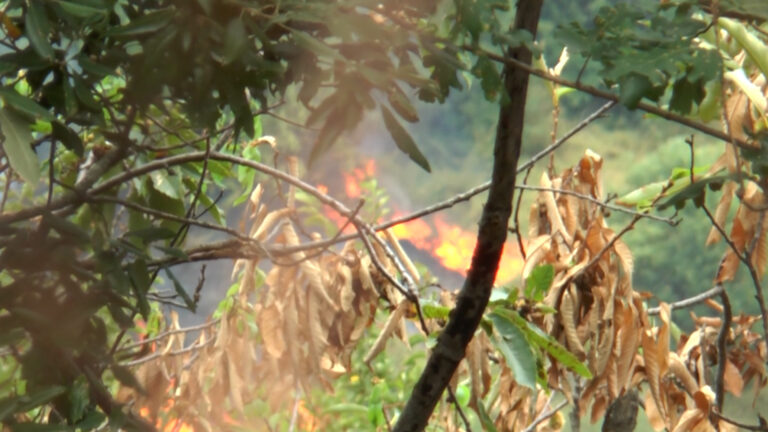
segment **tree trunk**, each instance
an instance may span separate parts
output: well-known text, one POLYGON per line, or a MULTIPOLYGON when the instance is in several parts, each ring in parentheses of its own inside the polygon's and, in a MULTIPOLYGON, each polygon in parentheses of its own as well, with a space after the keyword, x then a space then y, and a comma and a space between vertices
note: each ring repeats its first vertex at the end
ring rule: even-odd
MULTIPOLYGON (((424 370, 394 428, 394 432, 423 431, 436 405, 465 353, 466 347, 472 338, 479 323, 489 299, 506 239, 509 220, 511 213, 517 166, 521 148, 528 80, 528 72, 506 65, 503 72, 508 101, 501 104, 494 148, 494 163, 489 195, 482 214, 477 241, 468 274, 446 327, 440 336, 424 370)), ((514 28, 528 31, 535 37, 543 0, 518 0, 514 28)), ((509 49, 508 56, 527 64, 531 63, 532 54, 528 48, 523 46, 509 49)))

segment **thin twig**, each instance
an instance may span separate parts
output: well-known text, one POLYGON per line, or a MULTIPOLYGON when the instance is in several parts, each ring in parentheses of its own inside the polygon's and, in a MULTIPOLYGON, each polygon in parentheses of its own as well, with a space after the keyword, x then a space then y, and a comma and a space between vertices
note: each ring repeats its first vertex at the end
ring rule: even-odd
MULTIPOLYGON (((522 259, 525 260, 526 258, 526 254, 522 234, 520 231, 519 212, 521 207, 523 194, 519 192, 517 198, 513 215, 514 224, 515 230, 515 235, 521 255, 522 259)), ((532 166, 526 172, 522 183, 519 188, 523 190, 522 186, 526 186, 529 177, 532 171, 532 166)))
POLYGON ((141 346, 158 341, 175 334, 192 332, 194 331, 206 329, 220 322, 220 318, 219 318, 203 324, 182 328, 170 330, 166 331, 155 336, 154 337, 139 341, 121 347, 116 351, 119 352, 129 350, 141 346))
MULTIPOLYGON (((716 284, 715 286, 706 291, 691 297, 671 303, 669 304, 670 310, 681 309, 691 307, 699 304, 709 299, 719 295, 724 291, 722 284, 716 284)), ((660 307, 654 307, 647 310, 647 314, 650 316, 660 314, 660 307)))
POLYGON ((718 360, 718 366, 716 371, 715 384, 715 399, 717 407, 717 412, 722 412, 724 400, 724 385, 727 355, 726 345, 732 322, 732 313, 731 306, 727 292, 724 289, 720 294, 723 305, 723 318, 721 327, 717 338, 718 360))
POLYGON ((469 421, 455 396, 455 394, 450 385, 446 389, 449 396, 449 400, 453 402, 453 404, 464 424, 467 432, 472 432, 471 425, 469 421))
POLYGON ((714 415, 721 420, 736 426, 742 429, 761 432, 768 432, 768 426, 764 425, 753 425, 745 424, 729 418, 718 412, 713 412, 714 415))
MULTIPOLYGON (((330 246, 330 244, 312 253, 306 254, 303 258, 288 262, 279 262, 273 259, 272 261, 275 265, 282 266, 294 266, 310 259, 313 259, 325 253, 330 246)), ((339 238, 347 227, 351 225, 353 218, 358 215, 366 200, 361 199, 353 210, 353 213, 347 217, 343 225, 339 227, 334 235, 330 240, 335 240, 339 238)))
POLYGON ((117 204, 137 211, 148 215, 185 224, 197 226, 208 229, 223 232, 235 237, 243 239, 249 239, 238 232, 229 228, 185 217, 178 216, 173 214, 161 211, 115 197, 102 195, 88 197, 88 202, 105 202, 117 204))
POLYGON ((187 347, 165 353, 157 351, 148 356, 130 361, 121 363, 121 366, 130 367, 145 363, 164 356, 176 356, 199 350, 211 344, 216 339, 212 338, 204 342, 200 343, 199 342, 187 347))
POLYGON ((579 193, 574 191, 561 189, 536 186, 523 184, 521 185, 517 185, 516 188, 525 190, 542 191, 560 193, 577 197, 577 198, 589 201, 599 206, 610 210, 624 213, 665 223, 671 226, 677 226, 679 221, 670 218, 666 218, 654 215, 647 212, 642 212, 636 211, 623 207, 611 204, 600 200, 589 195, 579 193))
MULTIPOLYGON (((547 411, 542 412, 541 414, 537 416, 535 420, 527 427, 522 432, 534 432, 539 424, 547 420, 553 416, 562 409, 568 404, 568 400, 562 400, 559 404, 547 411)), ((573 409, 578 409, 577 407, 573 409)))

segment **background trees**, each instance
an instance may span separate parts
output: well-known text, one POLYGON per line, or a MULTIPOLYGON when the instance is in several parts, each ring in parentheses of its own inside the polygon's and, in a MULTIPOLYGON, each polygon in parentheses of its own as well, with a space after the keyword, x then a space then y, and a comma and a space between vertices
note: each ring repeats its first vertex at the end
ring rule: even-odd
MULTIPOLYGON (((589 5, 585 19, 557 26, 551 19, 559 3, 544 5, 540 46, 532 43, 538 12, 521 13, 537 3, 441 2, 344 3, 44 1, 2 1, 2 51, 0 57, 3 192, 0 207, 0 327, 3 337, 1 418, 13 429, 122 427, 132 429, 340 428, 382 427, 395 416, 405 425, 404 403, 430 350, 461 366, 432 421, 440 428, 495 428, 560 427, 547 387, 575 406, 572 424, 588 412, 596 418, 639 387, 652 425, 666 428, 729 427, 719 419, 726 390, 737 395, 751 380, 757 388, 765 384, 765 320, 734 315, 739 303, 764 313, 761 284, 764 267, 764 151, 767 12, 762 2, 678 2, 589 5), (366 202, 341 200, 300 179, 319 171, 332 146, 362 123, 383 125, 401 153, 435 177, 403 176, 415 202, 459 201, 418 185, 454 177, 462 157, 444 162, 429 156, 438 152, 477 158, 483 148, 462 153, 450 134, 479 125, 468 137, 490 144, 494 113, 516 111, 500 118, 521 121, 523 107, 545 115, 529 116, 522 149, 496 144, 529 161, 572 124, 601 105, 562 89, 571 88, 690 127, 672 132, 690 138, 675 172, 623 182, 621 191, 599 181, 612 162, 579 150, 530 174, 531 201, 510 200, 516 161, 496 159, 497 182, 506 176, 508 190, 497 197, 493 186, 488 207, 516 205, 512 225, 525 252, 524 280, 490 290, 498 250, 506 218, 487 218, 497 229, 484 237, 457 309, 450 293, 435 291, 394 237, 373 234, 408 218, 386 216, 386 195, 372 183, 364 184, 366 202), (633 260, 620 235, 660 221, 641 221, 649 210, 683 208, 696 206, 728 244, 722 264, 692 271, 677 246, 647 245, 647 230, 637 243, 647 251, 633 260), (207 322, 182 329, 174 310, 195 310, 207 289, 224 284, 199 267, 178 265, 236 259, 234 283, 207 322), (680 335, 666 307, 646 313, 657 302, 639 292, 660 282, 670 290, 652 290, 662 301, 673 302, 701 292, 719 297, 715 317, 696 319, 680 335), (657 182, 617 201, 631 210, 627 222, 607 225, 604 200, 648 181, 657 182), (292 147, 283 126, 264 138, 262 119, 306 126, 305 142, 292 147), (451 118, 428 110, 418 101, 461 106, 451 118), (523 83, 531 73, 557 85, 534 87, 526 104, 523 83), (703 166, 707 136, 729 143, 703 166), (552 101, 565 113, 550 140, 552 101), (750 277, 735 290, 728 284, 742 264, 750 277), (463 340, 448 351, 434 342, 464 332, 463 340), (430 124, 412 137, 404 125, 422 118, 430 124), (568 45, 571 61, 554 68, 562 47, 568 45), (392 335, 411 345, 386 348, 392 335), (317 395, 335 388, 340 401, 317 395), (449 99, 472 82, 470 93, 449 99)), ((602 127, 596 137, 617 138, 623 125, 638 121, 636 112, 612 108, 613 128, 602 127)), ((415 392, 432 389, 431 404, 442 394, 428 368, 415 392)), ((598 149, 633 162, 626 142, 598 149)), ((483 182, 489 170, 465 164, 483 182)), ((520 126, 513 126, 509 135, 519 142, 520 126)), ((663 155, 666 147, 641 143, 663 155)))

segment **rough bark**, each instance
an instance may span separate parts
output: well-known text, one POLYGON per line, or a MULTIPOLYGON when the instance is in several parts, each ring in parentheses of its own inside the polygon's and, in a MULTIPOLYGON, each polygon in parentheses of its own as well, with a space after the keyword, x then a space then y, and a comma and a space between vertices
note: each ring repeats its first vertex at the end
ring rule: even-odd
MULTIPOLYGON (((495 142, 493 172, 488 198, 482 213, 476 245, 468 274, 446 327, 440 336, 424 370, 394 428, 394 432, 423 431, 436 405, 465 353, 466 347, 472 338, 487 305, 496 275, 506 238, 516 179, 516 169, 521 151, 525 104, 527 95, 528 73, 518 68, 505 66, 503 73, 508 102, 501 104, 495 142)), ((514 28, 528 31, 535 37, 543 0, 518 0, 514 28)), ((509 49, 508 56, 530 65, 532 54, 525 46, 509 49)))

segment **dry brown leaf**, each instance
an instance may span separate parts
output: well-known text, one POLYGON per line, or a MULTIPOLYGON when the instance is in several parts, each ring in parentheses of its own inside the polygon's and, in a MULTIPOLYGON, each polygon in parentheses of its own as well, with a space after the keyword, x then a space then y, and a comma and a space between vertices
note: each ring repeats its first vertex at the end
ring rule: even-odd
POLYGON ((352 276, 352 270, 347 265, 339 265, 337 268, 337 276, 340 281, 340 306, 342 312, 348 312, 352 311, 356 294, 354 290, 352 276))
POLYGON ((525 280, 539 263, 549 250, 550 243, 552 239, 552 235, 542 235, 529 241, 526 248, 527 256, 522 272, 522 278, 525 280))
POLYGON ((681 358, 674 352, 669 354, 669 370, 680 381, 687 392, 692 395, 700 390, 697 381, 685 366, 681 358))
POLYGON ((687 410, 683 413, 672 432, 689 432, 693 430, 699 423, 703 421, 709 423, 707 419, 705 414, 697 408, 694 408, 687 410))
POLYGON ((666 405, 661 393, 660 382, 662 377, 659 354, 659 349, 657 345, 653 334, 648 330, 643 332, 642 340, 643 356, 646 376, 650 387, 650 393, 655 401, 655 405, 662 419, 666 419, 666 405))
POLYGON ((289 208, 282 209, 273 211, 267 214, 263 221, 254 232, 251 237, 256 240, 260 241, 264 241, 268 236, 273 227, 278 224, 278 222, 294 211, 289 208))
POLYGON ((406 311, 409 306, 409 302, 407 299, 403 299, 389 316, 384 327, 374 343, 367 353, 364 359, 365 364, 369 364, 379 353, 383 351, 389 338, 399 326, 406 311))
POLYGON ((593 401, 590 420, 593 425, 599 420, 603 418, 605 414, 608 407, 608 402, 606 397, 602 394, 597 394, 594 398, 594 403, 593 401))
POLYGON ((479 339, 476 334, 470 342, 467 347, 465 358, 467 362, 470 378, 471 388, 470 407, 477 407, 477 400, 482 397, 483 392, 483 383, 481 379, 482 348, 480 345, 479 339))
POLYGON ((571 350, 580 360, 584 359, 586 355, 582 344, 577 334, 575 321, 576 320, 573 296, 570 290, 566 290, 563 295, 560 312, 560 321, 564 328, 568 346, 571 350))
POLYGON ((255 217, 260 204, 263 193, 263 188, 260 182, 256 186, 251 193, 249 197, 249 202, 251 206, 252 211, 248 217, 255 217))
MULTIPOLYGON (((298 158, 295 156, 288 156, 288 168, 289 174, 295 178, 299 177, 298 176, 298 158)), ((289 183, 287 202, 286 206, 291 209, 295 209, 295 193, 296 187, 291 183, 289 183)))
POLYGON ((387 240, 394 250, 409 275, 416 284, 420 284, 421 279, 418 271, 410 258, 403 249, 399 241, 390 228, 384 231, 387 240))
POLYGON ((616 340, 621 341, 619 351, 616 355, 617 361, 617 369, 619 385, 626 389, 630 387, 631 374, 634 360, 637 353, 640 342, 639 330, 641 328, 635 319, 635 310, 630 306, 623 305, 618 313, 620 319, 617 320, 618 328, 616 335, 616 340))
MULTIPOLYGON (((615 242, 613 247, 615 252, 619 259, 622 265, 623 270, 628 274, 630 279, 633 272, 634 263, 633 259, 632 254, 629 248, 624 242, 623 240, 619 238, 615 242)), ((612 234, 611 238, 614 236, 612 234)))
MULTIPOLYGON (((539 195, 543 200, 546 207, 547 213, 552 230, 552 233, 560 233, 567 244, 572 243, 573 239, 566 229, 564 224, 553 191, 542 191, 539 195)), ((543 188, 553 188, 553 184, 545 171, 542 175, 540 183, 543 188)))
POLYGON ((237 368, 232 358, 231 354, 225 351, 224 356, 226 359, 225 369, 227 372, 228 384, 230 400, 236 411, 242 415, 244 415, 244 405, 242 397, 243 383, 240 378, 237 368))
POLYGON ((741 396, 744 386, 744 382, 740 371, 730 360, 726 359, 725 366, 724 384, 725 390, 729 392, 738 397, 741 396))
MULTIPOLYGON (((259 329, 264 345, 265 349, 270 356, 274 358, 281 358, 286 349, 286 343, 284 337, 282 326, 283 318, 281 308, 276 303, 268 307, 263 308, 257 319, 259 329)), ((222 320, 222 328, 224 327, 227 320, 222 320)), ((218 339, 216 343, 218 345, 221 339, 218 339)))
MULTIPOLYGON (((715 211, 714 214, 714 221, 721 227, 725 226, 727 216, 730 210, 731 204, 733 200, 734 193, 737 187, 737 183, 729 181, 726 182, 721 191, 721 196, 715 211)), ((721 234, 717 228, 714 225, 710 230, 705 243, 708 246, 718 242, 721 238, 721 234)))

